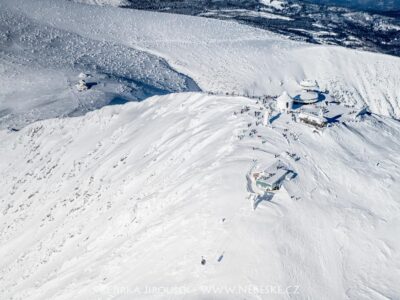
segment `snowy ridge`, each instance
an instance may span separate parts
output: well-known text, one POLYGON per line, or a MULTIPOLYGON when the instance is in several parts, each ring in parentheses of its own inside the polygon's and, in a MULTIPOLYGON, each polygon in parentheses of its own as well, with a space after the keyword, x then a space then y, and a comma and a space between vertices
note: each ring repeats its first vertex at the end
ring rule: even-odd
MULTIPOLYGON (((276 34, 231 22, 78 3, 61 0, 1 0, 0 8, 0 299, 116 299, 120 300, 141 299, 395 299, 399 298, 400 158, 400 110, 398 85, 400 58, 340 48, 296 43, 276 34), (231 95, 276 96, 286 91, 293 96, 304 78, 317 80, 325 99, 341 101, 356 107, 345 107, 343 103, 331 110, 325 100, 314 110, 325 114, 328 126, 318 129, 296 121, 296 115, 277 111, 275 97, 255 98, 231 95), (297 176, 284 182, 280 190, 254 204, 251 182, 252 171, 259 166, 272 166, 279 160, 297 176), (75 87, 80 71, 91 87, 80 93, 75 87), (356 118, 358 108, 367 103, 372 112, 356 118), (337 111, 353 111, 345 117, 335 119, 337 111), (168 294, 176 286, 180 292, 168 294)), ((262 1, 273 6, 287 1, 262 1)))
MULTIPOLYGON (((0 63, 0 128, 20 128, 34 121, 49 118, 63 116, 76 116, 109 104, 120 103, 142 100, 153 95, 184 91, 199 91, 198 87, 193 80, 171 68, 165 60, 151 54, 131 48, 119 43, 103 39, 98 40, 61 29, 31 18, 14 9, 10 9, 0 2, 0 63), (80 72, 88 73, 92 76, 87 81, 92 82, 93 87, 85 93, 77 93, 75 86, 80 72)), ((76 7, 83 5, 72 4, 76 7)))
MULTIPOLYGON (((254 114, 261 106, 248 98, 206 96, 202 94, 173 94, 166 96, 157 96, 143 102, 103 108, 81 117, 49 120, 35 123, 18 132, 0 131, 1 222, 0 227, 0 294, 2 299, 110 299, 114 297, 121 299, 166 299, 164 294, 143 293, 146 286, 164 287, 185 286, 189 294, 171 295, 170 299, 200 299, 210 295, 199 287, 278 286, 299 286, 298 294, 262 295, 270 299, 295 298, 329 299, 359 298, 372 299, 379 297, 396 298, 400 293, 397 283, 399 271, 398 259, 400 246, 396 231, 400 223, 399 185, 400 175, 400 123, 394 120, 373 115, 363 121, 337 125, 317 134, 308 126, 293 122, 285 115, 280 116, 271 127, 256 126, 254 114), (246 174, 257 161, 268 165, 276 161, 276 155, 294 167, 299 176, 287 183, 271 202, 262 202, 254 212, 246 188, 246 174), (285 152, 297 154, 301 160, 293 161, 285 152), (207 259, 206 266, 200 264, 201 255, 207 259), (241 114, 243 106, 248 106, 249 110, 241 114), (250 135, 255 128, 257 135, 250 135)), ((258 294, 233 294, 223 290, 218 296, 231 299, 260 299, 258 294)))
POLYGON ((178 71, 193 78, 202 90, 224 93, 236 92, 240 94, 259 95, 263 94, 278 95, 285 89, 292 93, 298 88, 298 82, 304 78, 316 78, 323 88, 326 88, 340 100, 350 104, 368 104, 373 112, 400 118, 399 92, 396 79, 399 75, 400 58, 390 56, 335 47, 312 45, 290 41, 278 35, 261 30, 230 22, 178 15, 92 6, 83 6, 59 0, 35 0, 38 10, 31 12, 31 5, 24 0, 9 1, 8 6, 29 14, 31 18, 58 28, 76 33, 86 38, 112 41, 126 46, 144 50, 164 58, 178 71), (56 17, 62 13, 63 18, 56 17), (95 14, 96 18, 90 17, 95 14))

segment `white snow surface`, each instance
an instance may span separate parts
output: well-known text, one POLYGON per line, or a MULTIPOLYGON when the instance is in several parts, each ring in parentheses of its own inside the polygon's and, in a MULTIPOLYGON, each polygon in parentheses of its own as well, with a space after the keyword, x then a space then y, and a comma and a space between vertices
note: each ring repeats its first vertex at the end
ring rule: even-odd
POLYGON ((0 208, 2 213, 0 227, 0 294, 2 299, 333 299, 394 299, 400 296, 399 279, 400 173, 400 123, 392 119, 373 115, 363 121, 330 127, 318 134, 306 125, 291 122, 288 115, 283 114, 268 127, 255 126, 254 112, 261 108, 254 100, 238 97, 206 96, 195 92, 154 97, 139 103, 105 107, 81 117, 41 121, 28 126, 18 132, 0 131, 0 208), (276 154, 299 175, 279 191, 270 202, 261 202, 254 211, 246 187, 246 175, 255 162, 266 165, 276 162, 276 154), (301 160, 293 161, 286 153, 297 153, 301 160), (243 105, 249 105, 250 112, 239 114, 243 105), (149 292, 150 288, 163 290, 172 294, 149 292), (250 129, 258 129, 257 136, 249 137, 250 129), (202 256, 207 260, 205 265, 199 264, 202 256), (254 293, 255 287, 265 292, 254 293))
MULTIPOLYGON (((28 13, 23 15, 14 4, 8 6, 0 2, 0 128, 20 128, 34 121, 54 117, 79 115, 109 104, 141 100, 153 95, 192 90, 200 90, 190 78, 173 70, 166 61, 158 57, 112 41, 91 39, 44 23, 30 18, 28 13), (83 93, 78 93, 75 87, 82 72, 92 75, 88 79, 91 89, 83 93)), ((93 6, 71 3, 75 8, 84 7, 93 8, 93 6)))
POLYGON ((400 60, 395 57, 340 48, 297 43, 271 33, 232 22, 91 5, 58 0, 0 0, 0 120, 24 125, 38 119, 47 119, 26 126, 19 131, 0 129, 0 299, 337 299, 396 299, 400 297, 400 242, 398 238, 400 225, 400 122, 391 117, 400 117, 398 80, 400 60), (89 105, 97 108, 107 104, 108 95, 123 96, 126 88, 138 88, 137 99, 155 91, 183 91, 193 83, 184 74, 189 75, 205 92, 279 95, 285 90, 292 95, 303 78, 312 78, 339 100, 358 106, 367 103, 374 113, 355 122, 338 123, 321 131, 291 120, 290 115, 272 113, 269 127, 256 126, 256 112, 263 116, 261 104, 250 98, 194 93, 182 93, 151 97, 143 101, 105 107, 74 118, 48 118, 68 115, 89 105), (245 177, 256 164, 272 165, 278 158, 298 174, 268 201, 262 201, 254 211, 245 177), (100 82, 84 96, 75 97, 69 87, 82 71, 100 82))
POLYGON ((398 81, 400 66, 400 58, 336 47, 313 45, 291 41, 281 36, 262 30, 231 22, 197 17, 159 13, 109 7, 91 6, 60 0, 2 0, 2 9, 18 11, 37 23, 78 35, 84 39, 111 42, 126 48, 144 50, 166 59, 168 63, 180 72, 189 76, 204 90, 222 93, 231 92, 252 95, 280 95, 285 89, 290 93, 298 87, 298 82, 305 78, 315 78, 323 88, 327 88, 339 100, 351 104, 368 104, 373 112, 400 118, 400 111, 398 81))

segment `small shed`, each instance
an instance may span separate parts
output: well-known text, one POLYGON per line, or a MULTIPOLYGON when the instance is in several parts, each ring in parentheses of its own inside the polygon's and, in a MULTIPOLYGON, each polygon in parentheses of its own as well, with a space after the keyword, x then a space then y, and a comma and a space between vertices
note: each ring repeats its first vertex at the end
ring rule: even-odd
POLYGON ((293 101, 292 97, 290 97, 286 91, 284 91, 281 96, 280 95, 277 99, 277 109, 282 112, 288 112, 292 110, 293 106, 293 101))
POLYGON ((88 90, 88 86, 85 80, 84 79, 80 79, 77 85, 76 86, 77 90, 81 92, 82 91, 84 91, 88 90))

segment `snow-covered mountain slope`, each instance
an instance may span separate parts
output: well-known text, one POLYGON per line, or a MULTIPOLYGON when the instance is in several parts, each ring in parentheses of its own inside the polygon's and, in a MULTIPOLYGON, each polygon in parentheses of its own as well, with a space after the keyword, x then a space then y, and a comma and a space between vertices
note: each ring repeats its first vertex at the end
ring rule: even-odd
MULTIPOLYGON (((188 77, 173 70, 166 61, 158 57, 106 39, 97 40, 82 36, 44 23, 40 20, 35 20, 21 13, 12 3, 9 8, 2 0, 0 4, 0 128, 10 127, 19 128, 34 121, 53 117, 78 115, 103 106, 109 104, 140 100, 156 94, 185 91, 199 91, 197 85, 188 77), (91 77, 86 79, 93 87, 85 93, 78 93, 74 85, 79 81, 78 75, 82 72, 90 73, 91 77)), ((78 8, 86 5, 78 4, 73 4, 78 8)), ((55 13, 60 17, 61 12, 55 13)))
POLYGON ((288 115, 281 115, 268 127, 256 126, 254 114, 261 106, 249 98, 213 96, 188 93, 154 97, 146 101, 106 107, 81 117, 40 121, 17 132, 0 131, 0 279, 0 299, 304 299, 397 299, 400 294, 398 282, 399 275, 400 177, 400 123, 392 119, 373 115, 362 121, 335 125, 317 134, 308 126, 292 122, 288 115), (254 211, 246 187, 246 176, 256 160, 260 163, 271 164, 277 160, 276 155, 295 170, 298 176, 277 193, 271 201, 261 202, 254 211), (297 162, 287 155, 286 151, 300 156, 297 162), (249 111, 240 113, 244 105, 249 106, 249 111), (199 264, 202 256, 207 260, 205 265, 199 264))
POLYGON ((292 93, 298 88, 297 83, 305 77, 317 79, 323 88, 326 88, 340 100, 352 104, 368 104, 374 112, 399 118, 400 114, 399 94, 397 79, 399 75, 400 58, 390 56, 335 47, 312 45, 290 41, 280 36, 261 30, 230 22, 178 15, 147 12, 117 8, 83 5, 61 0, 35 0, 35 9, 32 9, 32 1, 12 0, 3 0, 3 6, 10 10, 18 10, 37 22, 93 40, 112 42, 125 47, 143 50, 165 58, 176 70, 193 78, 203 90, 224 93, 236 92, 240 94, 259 95, 263 94, 278 95, 285 89, 292 93))
POLYGON ((399 12, 390 8, 387 0, 383 0, 385 9, 381 12, 363 7, 351 9, 343 7, 344 3, 336 0, 326 2, 322 1, 286 0, 129 0, 129 5, 123 7, 192 15, 203 16, 220 19, 230 19, 240 23, 264 29, 281 34, 293 40, 304 41, 315 44, 336 45, 357 49, 400 56, 400 31, 396 29, 400 24, 399 12))
POLYGON ((400 123, 392 118, 373 114, 358 122, 339 123, 318 133, 311 128, 292 121, 288 114, 274 115, 272 127, 257 126, 256 114, 262 113, 259 102, 244 97, 208 96, 204 93, 169 94, 119 106, 101 106, 133 100, 142 100, 151 95, 200 89, 221 94, 277 95, 286 90, 293 94, 302 78, 314 78, 338 100, 355 105, 368 104, 373 112, 395 117, 400 117, 398 81, 400 58, 340 48, 295 43, 281 36, 232 22, 89 5, 59 0, 0 0, 0 127, 20 127, 35 120, 53 117, 77 115, 100 108, 83 116, 40 121, 18 131, 0 130, 0 299, 188 299, 289 299, 390 299, 399 297, 399 266, 400 186, 400 123), (270 165, 279 158, 298 174, 269 201, 262 202, 253 210, 245 177, 256 163, 270 165), (74 87, 79 72, 88 72, 96 85, 79 94, 74 87))

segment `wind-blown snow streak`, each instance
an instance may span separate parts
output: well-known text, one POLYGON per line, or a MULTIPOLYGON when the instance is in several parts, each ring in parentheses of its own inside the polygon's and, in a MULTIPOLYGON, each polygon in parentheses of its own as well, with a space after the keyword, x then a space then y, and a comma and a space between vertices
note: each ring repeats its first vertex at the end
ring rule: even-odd
MULTIPOLYGON (((361 122, 328 128, 320 135, 307 126, 289 122, 287 116, 282 116, 274 122, 274 129, 254 125, 254 111, 260 108, 252 99, 206 96, 199 94, 174 95, 155 97, 143 102, 109 107, 76 118, 47 120, 30 125, 18 132, 0 131, 0 221, 0 298, 6 299, 108 299, 118 295, 122 299, 165 299, 165 294, 143 294, 146 286, 164 287, 185 286, 190 295, 171 295, 170 299, 202 299, 210 297, 199 287, 278 286, 299 286, 298 295, 267 294, 268 299, 296 298, 303 299, 376 299, 380 294, 392 299, 399 296, 399 235, 400 123, 391 119, 372 116, 361 122), (246 173, 253 165, 253 159, 266 164, 276 162, 275 153, 294 167, 298 176, 276 195, 271 202, 261 203, 254 212, 246 190, 246 173), (301 159, 295 162, 284 154, 285 150, 296 153, 301 159), (250 114, 233 115, 249 104, 250 114), (256 128, 261 138, 247 135, 252 128, 256 128), (200 264, 201 255, 208 259, 205 267, 200 264)), ((256 294, 231 294, 223 290, 220 299, 259 299, 256 294)))
POLYGON ((192 77, 202 89, 221 93, 234 92, 258 95, 263 94, 278 95, 285 89, 294 94, 298 82, 305 77, 317 79, 323 88, 327 88, 340 99, 348 103, 368 104, 374 112, 396 117, 400 117, 399 92, 397 79, 400 75, 400 58, 336 47, 310 45, 290 41, 280 36, 261 30, 230 22, 185 16, 122 9, 80 5, 60 0, 37 0, 33 1, 11 0, 4 0, 5 4, 25 13, 39 21, 80 35, 92 39, 112 41, 131 47, 146 50, 163 57, 179 71, 192 77), (36 9, 32 10, 33 2, 36 9))

